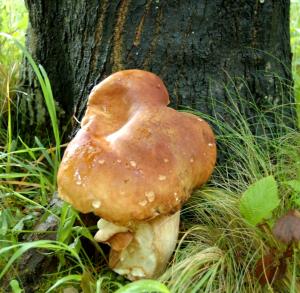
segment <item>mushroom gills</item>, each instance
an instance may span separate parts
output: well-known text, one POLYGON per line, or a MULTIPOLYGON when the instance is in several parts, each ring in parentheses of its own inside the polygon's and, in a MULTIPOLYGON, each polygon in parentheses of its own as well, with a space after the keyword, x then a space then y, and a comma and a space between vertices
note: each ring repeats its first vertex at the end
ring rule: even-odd
POLYGON ((179 227, 180 211, 172 215, 164 216, 160 216, 148 222, 138 222, 129 233, 129 228, 123 226, 119 226, 102 219, 98 220, 98 226, 99 230, 95 236, 95 240, 99 242, 105 242, 111 245, 111 249, 109 259, 109 266, 117 273, 131 280, 135 280, 145 278, 156 278, 163 272, 175 248, 178 237, 179 227), (116 239, 118 244, 115 247, 116 239))

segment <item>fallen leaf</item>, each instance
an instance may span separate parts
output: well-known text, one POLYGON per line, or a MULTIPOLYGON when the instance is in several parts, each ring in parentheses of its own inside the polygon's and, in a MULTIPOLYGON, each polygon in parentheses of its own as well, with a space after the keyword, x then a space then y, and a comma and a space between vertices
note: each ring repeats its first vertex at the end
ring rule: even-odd
POLYGON ((287 212, 287 214, 278 219, 274 227, 273 228, 273 233, 276 239, 285 243, 288 244, 292 242, 298 242, 300 239, 300 212, 296 210, 291 210, 287 212))
POLYGON ((275 281, 283 278, 286 272, 287 267, 286 258, 284 257, 279 258, 277 254, 279 253, 277 250, 273 249, 269 254, 265 255, 260 259, 258 261, 256 264, 255 271, 255 275, 261 285, 263 286, 268 283, 272 283, 275 281))

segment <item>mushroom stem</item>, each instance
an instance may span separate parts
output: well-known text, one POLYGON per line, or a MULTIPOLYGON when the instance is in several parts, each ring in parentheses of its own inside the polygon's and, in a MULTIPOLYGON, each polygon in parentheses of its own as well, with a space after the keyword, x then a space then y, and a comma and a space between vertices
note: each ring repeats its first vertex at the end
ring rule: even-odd
POLYGON ((129 228, 113 224, 103 219, 98 220, 98 226, 99 230, 95 236, 95 241, 108 243, 111 247, 109 259, 109 266, 117 273, 131 280, 135 280, 143 278, 156 278, 163 272, 175 248, 178 236, 179 229, 180 211, 172 215, 164 216, 160 216, 148 222, 139 222, 135 224, 133 228, 129 228))

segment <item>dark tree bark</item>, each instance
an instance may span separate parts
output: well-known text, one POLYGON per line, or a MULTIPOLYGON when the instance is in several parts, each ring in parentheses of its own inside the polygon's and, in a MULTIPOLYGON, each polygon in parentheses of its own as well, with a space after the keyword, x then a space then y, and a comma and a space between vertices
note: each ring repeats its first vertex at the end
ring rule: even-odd
MULTIPOLYGON (((151 71, 159 75, 164 81, 170 93, 172 107, 188 106, 212 115, 213 108, 211 97, 227 104, 229 96, 224 86, 239 92, 247 99, 253 99, 259 108, 267 108, 281 103, 290 101, 291 57, 289 34, 289 0, 216 0, 212 1, 202 0, 78 0, 25 0, 29 13, 30 26, 28 32, 27 45, 36 60, 44 66, 52 83, 54 95, 60 107, 65 113, 65 119, 60 121, 64 125, 74 113, 79 121, 84 112, 87 97, 93 86, 113 72, 124 69, 137 68, 151 71)), ((221 104, 215 105, 217 113, 227 116, 221 104)), ((251 117, 251 110, 247 106, 244 112, 247 117, 251 117)), ((29 80, 29 86, 34 87, 33 83, 29 80)))

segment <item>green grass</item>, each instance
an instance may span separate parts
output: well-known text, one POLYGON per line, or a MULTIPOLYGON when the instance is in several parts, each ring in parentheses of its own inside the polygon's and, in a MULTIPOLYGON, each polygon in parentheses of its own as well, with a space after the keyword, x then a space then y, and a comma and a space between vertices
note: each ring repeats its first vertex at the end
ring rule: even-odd
MULTIPOLYGON (((300 136, 298 132, 281 124, 277 128, 277 132, 268 127, 264 114, 257 109, 256 114, 261 128, 265 134, 254 136, 251 131, 253 125, 249 124, 235 108, 234 103, 230 105, 222 105, 234 121, 231 126, 220 119, 205 117, 220 128, 220 132, 217 138, 220 144, 230 155, 230 160, 225 164, 217 166, 211 181, 207 187, 195 192, 184 208, 182 215, 185 229, 170 268, 160 279, 168 285, 172 292, 218 292, 222 287, 221 292, 263 292, 254 274, 256 262, 272 248, 277 245, 269 231, 263 231, 259 228, 248 225, 241 215, 239 209, 240 197, 250 184, 268 175, 274 175, 279 183, 280 197, 280 206, 273 215, 275 219, 286 211, 293 208, 300 208, 290 200, 292 191, 286 189, 283 183, 290 178, 299 178, 300 142, 300 136)), ((289 290, 292 284, 300 289, 299 276, 300 264, 298 260, 290 260, 290 270, 283 281, 278 281, 269 287, 284 292, 289 290), (297 276, 293 284, 293 272, 297 276)), ((278 111, 277 117, 280 121, 280 108, 272 110, 278 111)))
MULTIPOLYGON (((142 292, 151 288, 161 292, 248 292, 294 292, 300 292, 300 267, 299 252, 289 259, 287 272, 284 278, 262 288, 258 282, 254 272, 257 261, 273 247, 280 247, 266 226, 256 227, 249 225, 241 215, 239 209, 240 197, 249 185, 266 176, 273 175, 279 186, 280 206, 275 210, 273 220, 284 214, 288 210, 299 207, 293 199, 293 190, 284 183, 288 180, 300 178, 300 132, 285 126, 282 108, 289 105, 279 105, 270 110, 276 117, 275 125, 269 125, 265 113, 239 95, 239 101, 253 108, 256 117, 255 123, 245 120, 235 104, 234 94, 228 91, 228 96, 231 101, 230 105, 215 105, 219 107, 224 107, 234 123, 228 125, 220 116, 204 117, 219 129, 217 139, 220 148, 226 149, 229 155, 225 164, 218 164, 209 184, 194 193, 182 210, 181 220, 181 233, 177 248, 166 272, 159 278, 159 282, 141 281, 127 285, 128 281, 107 269, 105 253, 92 237, 96 226, 85 226, 84 221, 69 205, 64 204, 59 208, 50 203, 56 193, 56 175, 62 149, 51 85, 43 68, 36 65, 29 54, 21 45, 22 37, 16 32, 17 41, 1 34, 0 43, 6 45, 0 49, 0 76, 6 76, 1 84, 0 97, 4 102, 0 112, 2 122, 0 130, 0 177, 0 279, 16 293, 23 285, 17 264, 22 255, 33 248, 58 260, 55 269, 40 277, 36 282, 38 289, 34 292, 60 292, 61 288, 73 286, 87 292, 142 292), (55 139, 55 146, 50 142, 42 144, 38 137, 29 146, 13 132, 14 97, 18 86, 18 64, 10 63, 3 52, 9 46, 12 55, 11 60, 18 60, 22 51, 33 68, 41 87, 49 114, 55 139), (39 222, 48 219, 58 222, 55 239, 49 240, 26 241, 26 237, 33 233, 37 236, 46 233, 34 229, 39 222), (252 134, 254 129, 259 129, 256 135, 252 134)), ((297 98, 300 102, 300 68, 300 6, 298 2, 292 1, 291 39, 294 53, 293 68, 297 98)), ((8 22, 6 13, 11 10, 0 11, 6 22, 0 22, 2 30, 13 33, 2 24, 8 22)), ((0 8, 6 2, 0 1, 0 8)), ((21 23, 19 30, 25 29, 21 23)), ((54 235, 49 230, 48 235, 54 235)))
MULTIPOLYGON (((295 83, 294 87, 295 93, 295 97, 297 102, 300 103, 300 2, 297 0, 292 0, 291 2, 291 6, 290 13, 291 11, 290 23, 291 41, 291 45, 293 56, 293 62, 292 66, 293 74, 293 78, 295 83)), ((297 109, 298 113, 300 113, 300 106, 298 105, 297 109)), ((298 119, 298 124, 300 127, 300 123, 298 119)), ((297 115, 300 116, 299 114, 297 115)))
MULTIPOLYGON (((19 88, 19 83, 20 61, 23 52, 15 48, 4 38, 0 38, 0 114, 0 119, 3 113, 10 112, 11 96, 11 92, 19 88)), ((25 32, 28 21, 28 16, 25 9, 23 0, 0 0, 0 32, 6 32, 24 44, 25 32)), ((1 134, 3 130, 1 126, 0 141, 1 142, 1 134)))

